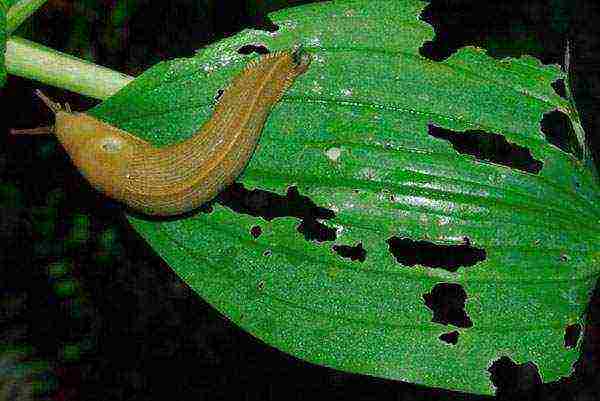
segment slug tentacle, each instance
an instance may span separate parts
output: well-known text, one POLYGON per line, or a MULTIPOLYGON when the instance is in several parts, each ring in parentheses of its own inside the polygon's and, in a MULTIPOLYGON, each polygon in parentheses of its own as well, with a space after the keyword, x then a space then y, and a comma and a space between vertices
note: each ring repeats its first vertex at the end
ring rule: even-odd
POLYGON ((39 127, 27 129, 10 129, 9 133, 12 135, 46 135, 53 134, 54 132, 54 126, 41 126, 43 127, 39 127))
POLYGON ((38 91, 36 93, 56 115, 54 132, 80 171, 95 188, 124 203, 135 210, 146 214, 162 216, 176 215, 190 211, 216 196, 218 192, 237 178, 250 159, 257 145, 262 129, 271 110, 298 76, 308 69, 312 57, 299 45, 291 49, 267 54, 250 63, 235 77, 216 103, 212 117, 195 133, 189 139, 164 147, 158 148, 127 132, 83 113, 72 113, 68 105, 63 108, 38 91))
MULTIPOLYGON (((39 127, 27 129, 11 129, 10 132, 11 135, 44 135, 53 134, 55 131, 55 127, 53 125, 49 126, 39 127)), ((53 101, 40 90, 37 88, 34 92, 45 104, 55 115, 63 111, 61 104, 53 101)), ((65 105, 65 109, 69 114, 71 111, 70 107, 67 102, 65 105)))
POLYGON ((39 97, 54 114, 56 114, 61 111, 62 111, 62 106, 58 103, 53 101, 44 94, 41 90, 37 89, 36 89, 34 93, 39 97))

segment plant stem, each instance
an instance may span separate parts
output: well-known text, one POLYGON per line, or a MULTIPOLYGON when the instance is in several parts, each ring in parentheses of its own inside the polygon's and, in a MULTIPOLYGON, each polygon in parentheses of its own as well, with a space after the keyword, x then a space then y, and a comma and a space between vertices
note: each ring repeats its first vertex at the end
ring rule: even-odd
POLYGON ((65 89, 94 98, 102 100, 109 97, 135 78, 78 58, 56 51, 52 49, 25 39, 12 36, 6 43, 5 64, 8 73, 65 89))
POLYGON ((48 0, 22 0, 12 6, 8 11, 7 16, 7 23, 6 30, 8 36, 13 32, 19 27, 21 23, 31 15, 48 0))

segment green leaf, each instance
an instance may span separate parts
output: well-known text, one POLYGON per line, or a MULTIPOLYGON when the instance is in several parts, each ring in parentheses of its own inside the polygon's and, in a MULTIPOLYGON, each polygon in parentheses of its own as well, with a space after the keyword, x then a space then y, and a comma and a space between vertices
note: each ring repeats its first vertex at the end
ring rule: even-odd
POLYGON ((598 185, 594 174, 581 160, 549 143, 539 128, 544 114, 558 109, 579 125, 575 110, 552 90, 551 83, 565 76, 556 65, 543 65, 532 57, 496 60, 474 47, 463 48, 441 63, 420 56, 419 47, 433 36, 433 28, 418 18, 425 4, 417 1, 335 1, 291 8, 269 15, 281 29, 273 33, 249 29, 200 51, 195 57, 159 63, 90 113, 162 146, 192 135, 211 114, 213 98, 255 56, 236 53, 242 45, 261 43, 273 51, 301 42, 315 56, 309 70, 297 80, 271 113, 255 154, 238 181, 248 190, 261 189, 235 207, 231 191, 208 213, 199 213, 184 219, 159 222, 128 216, 131 223, 189 286, 236 324, 269 344, 304 360, 338 369, 480 394, 494 392, 488 367, 504 355, 521 364, 532 361, 546 383, 570 374, 578 353, 577 347, 564 347, 566 326, 584 323, 584 311, 598 273, 598 185), (484 138, 474 147, 498 154, 503 147, 493 134, 504 136, 514 151, 526 147, 533 159, 527 166, 511 167, 484 155, 470 155, 452 138, 484 138), (258 218, 252 207, 263 202, 272 213, 278 205, 306 208, 294 217, 258 218), (457 313, 446 325, 438 315, 444 307, 430 304, 442 289, 447 289, 457 313), (336 240, 308 240, 297 230, 316 226, 336 240), (364 261, 340 256, 359 244, 367 253, 364 261), (460 334, 455 346, 438 338, 455 330, 460 334), (471 266, 456 266, 462 254, 470 252, 471 266), (473 326, 461 313, 461 288, 467 296, 464 310, 473 326), (288 192, 295 206, 281 199, 288 192))
POLYGON ((4 86, 6 79, 7 74, 5 64, 5 56, 7 36, 6 32, 7 24, 7 17, 8 7, 5 2, 5 0, 0 0, 0 87, 4 86))
POLYGON ((25 20, 46 3, 47 0, 4 0, 10 8, 7 18, 7 24, 6 31, 10 34, 16 30, 21 24, 25 20))
POLYGON ((0 2, 6 10, 8 10, 12 7, 20 5, 18 4, 20 3, 27 3, 31 1, 32 0, 0 0, 0 2))

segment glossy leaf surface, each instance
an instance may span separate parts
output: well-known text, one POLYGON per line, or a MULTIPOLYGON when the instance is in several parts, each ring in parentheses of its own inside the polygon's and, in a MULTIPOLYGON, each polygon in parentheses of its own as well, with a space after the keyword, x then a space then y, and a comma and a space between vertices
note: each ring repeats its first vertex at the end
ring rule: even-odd
POLYGON ((271 114, 253 158, 238 181, 246 189, 229 190, 210 210, 172 221, 152 221, 130 216, 131 223, 189 286, 235 323, 269 344, 305 360, 343 370, 475 393, 493 393, 488 367, 504 355, 518 364, 533 361, 546 383, 570 374, 578 347, 564 347, 565 327, 583 323, 583 314, 598 273, 598 187, 593 174, 578 158, 549 143, 539 126, 546 113, 564 113, 579 130, 576 112, 551 88, 554 81, 565 76, 556 65, 543 65, 532 57, 496 60, 475 48, 464 48, 441 62, 420 56, 419 47, 433 38, 433 28, 419 19, 423 1, 336 1, 285 9, 269 16, 280 28, 275 32, 247 30, 199 51, 195 57, 159 63, 90 113, 161 146, 188 137, 210 116, 215 95, 257 54, 241 55, 237 49, 247 45, 261 45, 272 51, 301 43, 315 56, 309 71, 300 77, 271 114), (438 338, 457 330, 456 345, 438 338), (529 161, 517 167, 509 165, 516 155, 529 161))

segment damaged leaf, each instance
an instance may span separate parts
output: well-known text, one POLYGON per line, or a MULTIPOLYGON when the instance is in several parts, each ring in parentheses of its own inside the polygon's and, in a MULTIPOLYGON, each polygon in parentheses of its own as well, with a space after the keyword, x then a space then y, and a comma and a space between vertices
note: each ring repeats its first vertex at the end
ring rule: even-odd
POLYGON ((3 87, 6 81, 7 72, 6 71, 5 60, 5 56, 7 36, 7 14, 9 7, 4 0, 0 0, 0 87, 3 87))
POLYGON ((237 183, 199 212, 180 220, 151 221, 129 216, 130 222, 191 288, 239 326, 269 344, 302 359, 338 369, 474 393, 493 393, 495 386, 489 366, 507 357, 515 367, 535 367, 535 376, 548 383, 570 374, 579 352, 572 339, 565 342, 566 328, 582 325, 585 308, 600 267, 598 250, 599 190, 594 171, 578 156, 586 152, 566 151, 550 142, 540 128, 543 116, 556 110, 568 117, 575 130, 582 132, 576 111, 551 86, 566 75, 555 65, 543 65, 532 57, 493 59, 477 48, 465 47, 441 62, 421 57, 418 48, 433 37, 433 28, 418 18, 426 3, 415 0, 373 1, 329 1, 286 9, 269 16, 279 28, 274 31, 246 30, 203 49, 194 57, 159 63, 90 113, 161 146, 188 137, 210 117, 215 96, 257 53, 287 48, 300 41, 314 57, 310 69, 297 80, 270 115, 253 158, 237 183), (509 161, 523 156, 521 165, 509 161))

